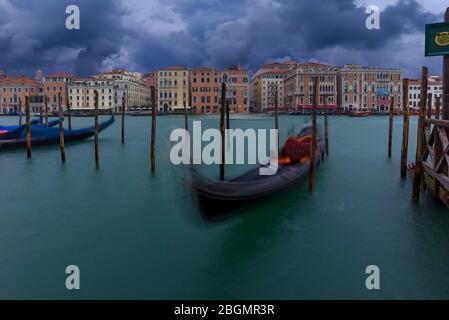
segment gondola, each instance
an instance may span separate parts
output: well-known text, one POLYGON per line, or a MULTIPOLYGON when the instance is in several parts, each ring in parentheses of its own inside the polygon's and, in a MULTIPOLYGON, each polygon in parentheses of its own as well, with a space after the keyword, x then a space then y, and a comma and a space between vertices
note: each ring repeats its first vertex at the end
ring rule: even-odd
MULTIPOLYGON (((0 140, 8 140, 17 139, 23 131, 23 128, 27 128, 25 127, 27 126, 24 125, 20 126, 0 126, 0 140)), ((41 120, 34 120, 30 122, 31 127, 37 126, 39 127, 43 127, 44 125, 39 121, 41 120)), ((48 127, 53 127, 59 124, 59 119, 57 120, 49 121, 48 123, 48 127)))
MULTIPOLYGON (((305 181, 308 175, 310 164, 308 157, 306 161, 297 161, 292 163, 284 164, 279 163, 277 173, 272 176, 260 176, 258 167, 236 178, 229 181, 215 181, 201 176, 192 169, 192 179, 194 194, 197 200, 202 216, 207 220, 215 220, 224 218, 229 215, 238 213, 244 208, 255 203, 264 198, 292 188, 305 181)), ((317 143, 317 150, 315 164, 316 167, 321 161, 324 149, 322 139, 318 136, 317 143)), ((309 125, 299 133, 297 138, 310 136, 311 129, 309 125)))
MULTIPOLYGON (((33 146, 59 144, 59 137, 60 133, 59 128, 55 127, 53 128, 39 127, 33 126, 31 129, 31 142, 33 146)), ((64 138, 65 142, 70 142, 83 140, 94 136, 95 132, 94 126, 85 128, 69 130, 64 129, 64 138)), ((4 140, 0 140, 0 150, 8 149, 25 147, 26 143, 26 128, 21 128, 20 134, 17 139, 4 140)), ((102 131, 112 125, 115 120, 113 116, 108 120, 99 124, 99 131, 102 131)))

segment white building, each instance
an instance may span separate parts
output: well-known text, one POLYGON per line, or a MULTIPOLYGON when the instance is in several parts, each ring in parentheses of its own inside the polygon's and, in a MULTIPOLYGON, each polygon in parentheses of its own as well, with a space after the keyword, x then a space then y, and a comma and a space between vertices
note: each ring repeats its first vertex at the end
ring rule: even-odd
POLYGON ((68 85, 69 100, 71 105, 71 109, 77 111, 91 111, 95 109, 94 100, 94 93, 97 89, 99 98, 98 103, 99 110, 110 110, 114 108, 115 104, 115 80, 110 79, 86 78, 84 79, 74 79, 73 82, 68 85))
POLYGON ((92 76, 97 79, 108 79, 114 81, 115 86, 114 101, 114 110, 117 112, 121 110, 122 104, 122 97, 126 96, 126 111, 135 110, 150 109, 151 90, 147 83, 143 81, 142 76, 140 73, 114 69, 112 72, 99 74, 99 75, 92 76))
MULTIPOLYGON (((443 84, 442 80, 440 76, 430 76, 428 79, 428 94, 432 93, 432 108, 435 109, 436 99, 438 96, 442 103, 443 84)), ((419 105, 421 94, 420 96, 421 90, 421 80, 409 80, 409 108, 419 110, 419 105)))

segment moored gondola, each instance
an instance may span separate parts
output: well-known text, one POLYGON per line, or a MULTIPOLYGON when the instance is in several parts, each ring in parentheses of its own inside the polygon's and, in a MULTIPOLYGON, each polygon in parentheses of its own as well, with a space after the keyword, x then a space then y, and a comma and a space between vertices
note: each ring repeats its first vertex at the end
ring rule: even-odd
MULTIPOLYGON (((0 140, 10 140, 19 138, 23 131, 25 127, 27 126, 24 125, 20 126, 0 126, 0 140)), ((39 120, 34 120, 29 124, 33 127, 32 128, 35 126, 39 127, 43 127, 43 124, 39 122, 41 121, 39 120)), ((48 121, 48 127, 53 127, 59 124, 59 120, 48 121)))
MULTIPOLYGON (((31 142, 33 146, 59 144, 59 128, 50 128, 33 126, 31 129, 31 142)), ((94 126, 85 128, 69 130, 64 130, 64 138, 65 142, 70 142, 83 140, 94 136, 95 132, 94 126)), ((21 130, 20 135, 16 139, 0 140, 0 150, 25 147, 26 143, 26 131, 24 126, 21 130)), ((110 119, 99 124, 99 130, 102 131, 114 123, 114 118, 113 115, 110 119)))
MULTIPOLYGON (((239 213, 244 208, 257 202, 262 199, 289 189, 293 188, 307 179, 310 166, 310 159, 307 157, 298 158, 293 161, 288 161, 288 163, 279 163, 277 174, 270 176, 264 176, 259 174, 259 168, 254 169, 236 178, 229 181, 215 181, 201 176, 197 173, 193 173, 192 180, 194 192, 203 218, 207 220, 212 220, 224 218, 231 214, 239 213)), ((316 160, 314 164, 316 166, 320 163, 324 150, 322 139, 318 137, 316 160)), ((305 127, 295 139, 309 139, 311 130, 310 127, 305 127)), ((285 156, 286 149, 288 141, 282 152, 282 156, 285 156)), ((296 150, 297 154, 302 152, 301 147, 296 150)))

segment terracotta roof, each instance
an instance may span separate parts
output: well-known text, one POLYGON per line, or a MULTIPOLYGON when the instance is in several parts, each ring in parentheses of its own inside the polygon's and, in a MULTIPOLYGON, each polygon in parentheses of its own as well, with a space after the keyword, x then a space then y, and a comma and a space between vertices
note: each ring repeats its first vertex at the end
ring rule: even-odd
POLYGON ((72 74, 68 72, 63 72, 59 73, 54 73, 46 75, 45 78, 73 78, 73 74, 72 74))
POLYGON ((39 86, 40 84, 39 82, 33 79, 23 76, 16 77, 6 76, 8 77, 1 78, 0 81, 0 85, 28 85, 39 86))
POLYGON ((259 73, 259 75, 272 74, 284 74, 282 75, 288 74, 289 70, 283 69, 273 69, 269 70, 264 70, 259 73))

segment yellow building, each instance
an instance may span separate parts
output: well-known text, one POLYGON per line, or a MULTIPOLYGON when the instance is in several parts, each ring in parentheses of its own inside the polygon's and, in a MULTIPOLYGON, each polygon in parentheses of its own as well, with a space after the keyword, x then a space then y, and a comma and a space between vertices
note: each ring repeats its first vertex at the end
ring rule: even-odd
POLYGON ((175 112, 182 111, 185 105, 190 109, 189 82, 189 71, 182 67, 169 67, 158 70, 158 101, 159 111, 170 112, 175 112))

